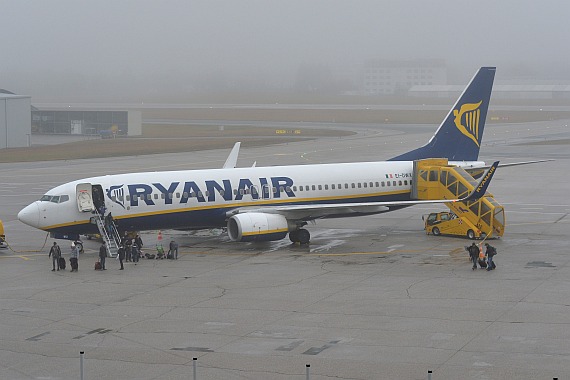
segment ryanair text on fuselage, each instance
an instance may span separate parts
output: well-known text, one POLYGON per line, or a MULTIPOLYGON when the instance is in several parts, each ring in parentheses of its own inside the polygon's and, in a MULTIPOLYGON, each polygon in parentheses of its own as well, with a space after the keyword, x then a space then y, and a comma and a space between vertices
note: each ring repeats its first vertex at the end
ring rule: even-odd
POLYGON ((139 206, 139 201, 143 201, 146 205, 151 206, 156 205, 150 194, 157 192, 163 194, 161 198, 165 204, 172 204, 175 197, 172 195, 178 192, 182 194, 177 202, 182 204, 187 203, 190 198, 195 198, 199 202, 215 202, 217 197, 226 201, 241 201, 246 193, 253 199, 281 198, 283 193, 288 197, 296 197, 292 189, 293 181, 290 177, 280 177, 259 178, 257 184, 247 178, 240 178, 238 185, 234 187, 231 180, 227 179, 221 180, 204 180, 205 188, 198 185, 195 181, 173 182, 166 186, 161 183, 144 184, 144 183, 126 185, 128 197, 123 198, 125 184, 112 186, 106 191, 107 197, 124 208, 124 201, 129 202, 129 206, 134 207, 139 206))

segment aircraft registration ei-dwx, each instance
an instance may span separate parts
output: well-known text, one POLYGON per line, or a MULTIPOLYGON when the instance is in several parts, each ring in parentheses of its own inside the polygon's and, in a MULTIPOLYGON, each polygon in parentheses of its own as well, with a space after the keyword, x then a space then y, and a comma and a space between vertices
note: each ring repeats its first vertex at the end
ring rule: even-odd
POLYGON ((411 198, 414 160, 430 158, 446 158, 450 163, 467 169, 488 168, 478 158, 495 72, 495 67, 482 67, 477 72, 432 137, 425 145, 386 161, 371 162, 235 168, 240 143, 234 147, 223 168, 218 169, 131 173, 87 178, 67 183, 51 189, 39 200, 19 211, 18 219, 26 224, 51 233, 52 237, 75 239, 81 234, 92 234, 100 231, 92 216, 110 213, 120 232, 173 229, 188 230, 226 228, 231 241, 267 241, 284 239, 288 233, 291 241, 303 244, 310 242, 310 232, 304 228, 309 222, 325 218, 351 217, 383 213, 418 204, 438 203, 473 200, 483 196, 499 162, 494 163, 469 196, 459 199, 417 200, 411 198))

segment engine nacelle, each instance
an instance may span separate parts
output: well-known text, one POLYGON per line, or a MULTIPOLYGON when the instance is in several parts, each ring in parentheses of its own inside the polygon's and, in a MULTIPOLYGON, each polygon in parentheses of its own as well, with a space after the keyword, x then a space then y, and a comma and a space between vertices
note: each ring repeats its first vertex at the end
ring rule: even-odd
POLYGON ((283 215, 260 213, 244 213, 235 215, 229 218, 227 224, 227 229, 229 237, 233 241, 247 242, 252 241, 271 241, 284 239, 290 229, 287 219, 283 215))

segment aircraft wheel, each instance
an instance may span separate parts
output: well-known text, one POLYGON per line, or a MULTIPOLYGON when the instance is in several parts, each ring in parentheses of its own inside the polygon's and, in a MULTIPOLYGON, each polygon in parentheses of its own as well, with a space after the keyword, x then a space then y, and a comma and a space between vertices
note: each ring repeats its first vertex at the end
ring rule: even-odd
POLYGON ((434 227, 432 230, 432 232, 434 236, 438 236, 442 234, 441 233, 439 229, 440 228, 434 227))
POLYGON ((296 230, 289 232, 289 237, 291 241, 292 242, 294 243, 299 242, 299 238, 298 235, 299 230, 296 230))
POLYGON ((473 230, 469 229, 467 232, 467 238, 471 239, 471 240, 475 239, 475 234, 473 230))
POLYGON ((297 231, 298 242, 302 245, 307 244, 308 244, 310 240, 310 234, 308 230, 304 229, 301 229, 297 231))

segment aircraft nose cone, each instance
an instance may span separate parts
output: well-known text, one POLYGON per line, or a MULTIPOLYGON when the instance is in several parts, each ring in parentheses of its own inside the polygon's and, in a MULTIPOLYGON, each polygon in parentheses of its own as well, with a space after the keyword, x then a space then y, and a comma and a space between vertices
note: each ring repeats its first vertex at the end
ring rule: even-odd
POLYGON ((40 214, 39 207, 36 201, 23 209, 18 213, 18 219, 22 222, 32 227, 39 228, 40 214))

